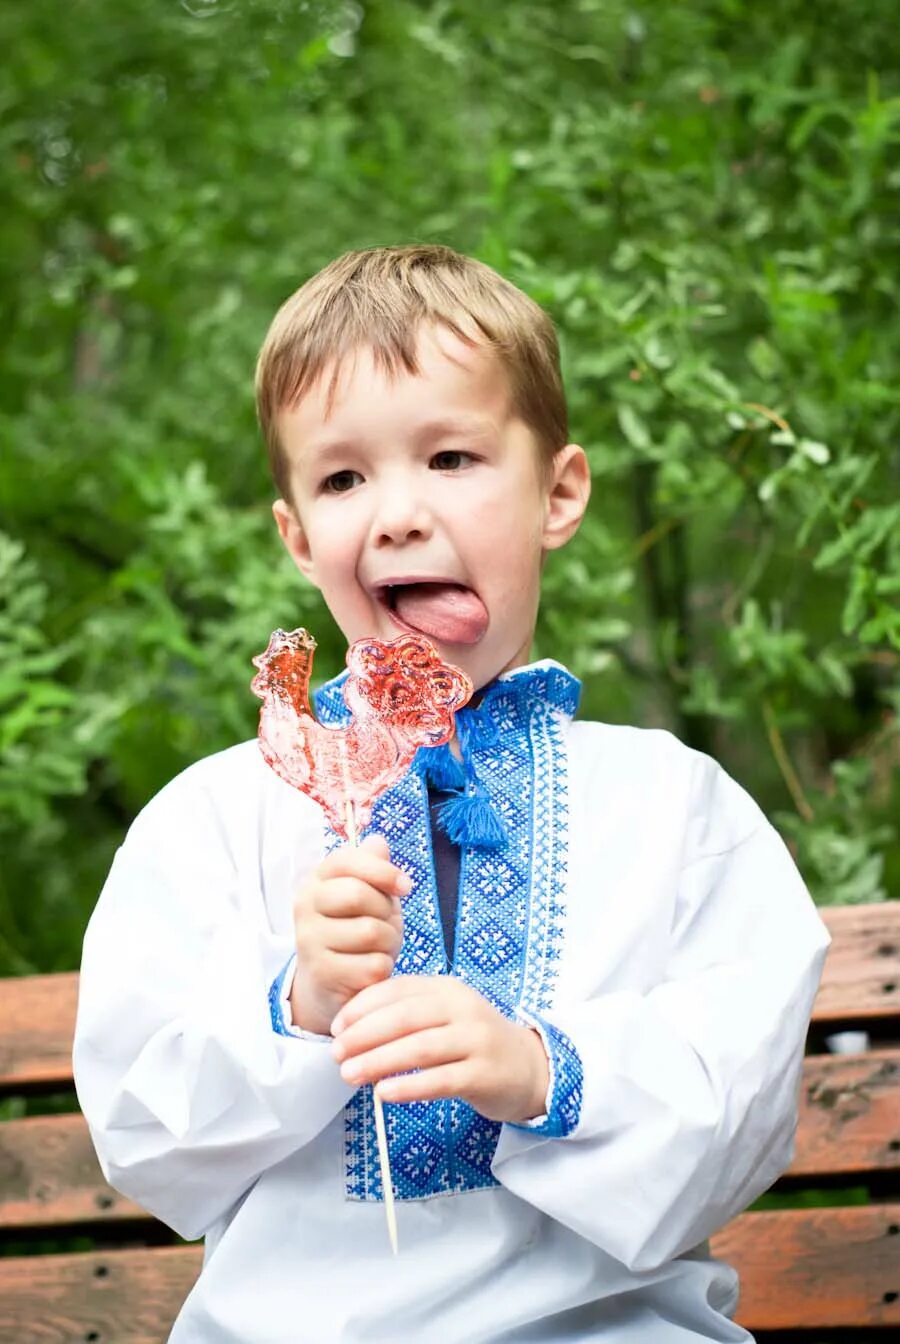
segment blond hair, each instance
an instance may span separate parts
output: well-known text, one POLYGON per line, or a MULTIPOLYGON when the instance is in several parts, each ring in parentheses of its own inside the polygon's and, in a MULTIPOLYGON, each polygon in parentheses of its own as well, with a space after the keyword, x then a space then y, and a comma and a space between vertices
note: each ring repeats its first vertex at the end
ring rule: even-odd
POLYGON ((497 353, 508 375, 514 411, 535 433, 545 465, 568 440, 568 424, 556 333, 550 319, 537 303, 485 264, 438 244, 377 247, 343 254, 311 278, 284 303, 273 320, 260 351, 256 371, 257 410, 276 487, 289 500, 289 468, 276 431, 279 412, 296 405, 328 366, 332 369, 327 400, 332 401, 343 361, 360 347, 372 349, 377 365, 392 376, 403 370, 417 374, 416 347, 421 324, 440 323, 470 345, 482 342, 497 353))

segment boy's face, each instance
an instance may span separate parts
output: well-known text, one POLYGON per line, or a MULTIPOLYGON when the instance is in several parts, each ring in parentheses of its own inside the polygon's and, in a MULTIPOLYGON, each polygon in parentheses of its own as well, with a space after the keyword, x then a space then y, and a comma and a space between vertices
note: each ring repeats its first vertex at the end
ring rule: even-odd
POLYGON ((371 635, 387 641, 410 629, 426 634, 446 660, 464 668, 477 687, 528 659, 538 605, 541 565, 546 552, 563 544, 576 531, 589 495, 589 473, 582 449, 570 444, 556 455, 551 472, 545 472, 532 431, 514 414, 505 370, 488 347, 468 345, 445 328, 424 328, 417 347, 419 373, 390 376, 377 367, 368 348, 343 370, 332 406, 327 406, 328 377, 319 380, 295 408, 281 412, 278 428, 289 465, 293 506, 279 499, 272 508, 283 540, 299 569, 318 587, 348 642, 371 635))

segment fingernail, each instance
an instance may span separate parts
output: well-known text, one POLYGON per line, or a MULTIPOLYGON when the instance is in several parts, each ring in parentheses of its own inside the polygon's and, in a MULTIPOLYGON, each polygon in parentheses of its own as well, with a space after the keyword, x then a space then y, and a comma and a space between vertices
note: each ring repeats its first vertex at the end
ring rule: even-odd
POLYGON ((408 874, 404 872, 399 875, 395 884, 395 888, 400 896, 406 896, 412 891, 412 881, 408 874))
POLYGON ((334 1058, 339 1062, 344 1059, 346 1052, 344 1045, 340 1041, 335 1041, 332 1046, 332 1053, 334 1058))
POLYGON ((339 1013, 333 1020, 330 1027, 330 1031, 333 1036, 337 1036, 344 1028, 344 1020, 342 1014, 339 1013))
POLYGON ((361 1069, 359 1065, 352 1060, 343 1064, 340 1071, 343 1079, 349 1082, 355 1081, 361 1074, 361 1069))

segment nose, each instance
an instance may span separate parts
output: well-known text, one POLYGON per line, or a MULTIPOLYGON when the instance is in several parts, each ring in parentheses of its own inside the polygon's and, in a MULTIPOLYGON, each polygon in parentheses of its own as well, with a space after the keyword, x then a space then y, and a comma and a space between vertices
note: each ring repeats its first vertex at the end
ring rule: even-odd
POLYGON ((432 534, 433 522, 430 506, 418 491, 414 490, 410 481, 405 478, 386 480, 378 494, 373 522, 373 538, 375 545, 380 547, 402 545, 409 542, 426 540, 432 534))

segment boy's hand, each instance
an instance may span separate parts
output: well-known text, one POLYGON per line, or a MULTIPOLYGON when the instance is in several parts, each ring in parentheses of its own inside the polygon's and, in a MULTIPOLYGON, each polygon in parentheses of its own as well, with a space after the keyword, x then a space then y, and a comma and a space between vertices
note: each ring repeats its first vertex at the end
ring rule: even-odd
POLYGON ((337 1012, 361 990, 389 977, 402 942, 402 917, 399 898, 410 891, 410 877, 390 862, 387 843, 382 837, 367 837, 358 850, 345 846, 333 852, 318 867, 300 893, 294 905, 297 968, 290 996, 294 1024, 308 1031, 326 1035, 337 1012))
POLYGON ((338 1015, 332 1027, 336 1039, 332 1048, 346 1082, 358 1084, 381 1081, 377 1089, 383 1101, 404 1102, 459 1096, 489 1119, 519 1123, 544 1113, 550 1068, 540 1036, 533 1029, 511 1022, 474 989, 452 976, 399 976, 362 990, 338 1015))

